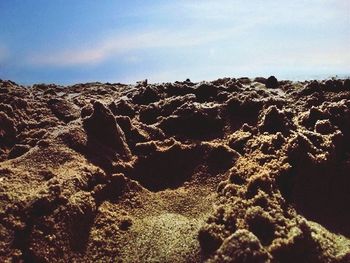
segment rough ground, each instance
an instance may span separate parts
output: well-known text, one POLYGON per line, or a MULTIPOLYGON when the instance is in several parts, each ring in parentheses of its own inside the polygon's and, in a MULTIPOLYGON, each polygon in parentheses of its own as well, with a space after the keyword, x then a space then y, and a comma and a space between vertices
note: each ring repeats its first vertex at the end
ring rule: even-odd
POLYGON ((133 85, 91 83, 62 87, 54 85, 35 85, 26 88, 9 81, 0 81, 0 262, 285 262, 350 262, 350 80, 307 81, 303 82, 278 81, 272 77, 251 79, 245 78, 235 79, 227 78, 209 82, 194 83, 190 81, 149 85, 146 81, 133 85))

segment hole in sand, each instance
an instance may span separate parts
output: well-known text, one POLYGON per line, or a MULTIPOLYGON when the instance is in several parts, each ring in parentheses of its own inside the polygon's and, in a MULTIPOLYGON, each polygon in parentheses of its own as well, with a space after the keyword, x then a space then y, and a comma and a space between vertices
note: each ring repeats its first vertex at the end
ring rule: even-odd
POLYGON ((308 219, 316 222, 322 225, 332 232, 341 234, 350 238, 350 230, 348 222, 350 221, 350 193, 349 189, 350 185, 350 158, 346 161, 340 161, 328 166, 316 166, 292 169, 291 171, 281 176, 279 180, 279 184, 282 194, 286 200, 294 204, 297 211, 308 219))
POLYGON ((249 230, 257 236, 263 245, 270 245, 274 238, 274 234, 275 230, 273 223, 266 218, 258 215, 248 220, 249 224, 249 230))
POLYGON ((195 168, 199 165, 201 158, 200 150, 197 148, 183 148, 179 145, 176 144, 164 151, 157 151, 145 157, 139 159, 133 171, 132 178, 140 182, 141 185, 150 190, 155 192, 167 189, 174 189, 181 186, 186 181, 190 179, 194 172, 195 168))

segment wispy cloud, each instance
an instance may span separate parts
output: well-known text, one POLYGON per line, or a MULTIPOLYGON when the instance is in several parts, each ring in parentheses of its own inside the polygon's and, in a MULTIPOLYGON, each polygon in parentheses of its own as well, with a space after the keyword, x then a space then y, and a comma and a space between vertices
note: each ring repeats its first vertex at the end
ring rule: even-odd
MULTIPOLYGON (((255 0, 249 1, 242 5, 241 1, 233 0, 214 1, 206 0, 198 0, 190 1, 180 0, 170 4, 162 4, 155 7, 142 9, 142 11, 156 17, 161 14, 168 13, 167 19, 176 21, 175 26, 163 28, 157 24, 149 29, 141 31, 132 30, 126 33, 116 32, 114 36, 100 37, 101 41, 93 41, 86 45, 85 41, 79 48, 69 47, 59 50, 47 50, 29 54, 25 61, 31 65, 46 66, 58 66, 95 65, 117 56, 122 57, 127 53, 152 49, 170 48, 175 49, 188 48, 212 44, 211 51, 215 50, 219 42, 226 39, 244 43, 244 39, 239 39, 239 34, 250 30, 254 33, 265 30, 265 25, 272 27, 287 23, 292 28, 299 25, 307 31, 308 25, 320 26, 336 16, 339 17, 339 12, 344 12, 341 7, 349 4, 343 0, 312 0, 308 1, 298 0, 289 2, 263 1, 255 0), (187 24, 178 24, 180 16, 187 24)), ((123 61, 134 62, 141 61, 132 54, 127 56, 133 59, 124 58, 123 61)), ((294 42, 304 43, 302 39, 294 42)), ((289 33, 289 37, 293 37, 293 33, 289 33)), ((271 30, 266 34, 272 34, 271 30)), ((308 34, 303 37, 308 38, 308 34)))
MULTIPOLYGON (((120 4, 119 12, 114 12, 110 16, 100 13, 96 21, 92 19, 84 20, 84 14, 77 14, 77 25, 70 28, 68 23, 57 34, 50 27, 46 36, 36 43, 27 44, 12 41, 18 43, 17 50, 11 46, 12 56, 18 57, 13 64, 41 76, 49 76, 53 79, 61 77, 80 81, 98 79, 132 82, 136 80, 147 78, 151 81, 169 81, 188 78, 195 80, 210 79, 227 76, 254 75, 282 72, 321 72, 350 71, 350 57, 347 46, 350 40, 350 9, 349 0, 297 0, 293 1, 253 0, 243 2, 239 0, 180 0, 176 1, 152 1, 146 4, 120 4)), ((6 55, 9 52, 0 48, 0 63, 6 55)), ((96 10, 90 10, 91 14, 96 14, 96 10)), ((111 9, 116 7, 111 3, 111 9)))
POLYGON ((183 30, 179 29, 165 30, 153 30, 141 32, 132 32, 128 34, 121 34, 114 36, 93 44, 88 48, 70 49, 58 51, 51 50, 43 53, 29 55, 26 59, 28 63, 36 65, 61 66, 70 66, 86 64, 97 64, 115 56, 120 56, 128 52, 138 50, 144 50, 158 48, 175 48, 194 47, 229 38, 254 26, 259 21, 255 21, 246 24, 228 28, 214 29, 209 29, 205 30, 201 29, 191 29, 183 30))

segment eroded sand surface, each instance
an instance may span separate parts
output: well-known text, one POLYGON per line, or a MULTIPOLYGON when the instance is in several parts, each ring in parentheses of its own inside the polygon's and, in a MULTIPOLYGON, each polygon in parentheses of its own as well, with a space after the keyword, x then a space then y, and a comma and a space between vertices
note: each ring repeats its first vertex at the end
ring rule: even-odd
POLYGON ((226 78, 210 82, 194 83, 190 81, 148 85, 146 81, 133 85, 90 83, 63 87, 52 85, 35 85, 29 88, 20 86, 10 81, 0 81, 0 262, 284 262, 350 262, 350 80, 338 80, 295 82, 258 78, 254 80, 245 78, 237 79, 226 78))

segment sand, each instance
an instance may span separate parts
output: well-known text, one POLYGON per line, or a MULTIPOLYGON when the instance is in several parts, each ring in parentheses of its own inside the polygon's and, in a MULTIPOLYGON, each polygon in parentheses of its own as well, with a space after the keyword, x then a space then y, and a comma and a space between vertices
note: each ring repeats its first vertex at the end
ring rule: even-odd
POLYGON ((269 78, 226 78, 208 82, 193 83, 189 80, 174 83, 148 84, 146 80, 133 85, 102 83, 78 84, 66 87, 42 84, 24 87, 11 81, 0 81, 0 262, 343 262, 350 262, 350 80, 333 79, 321 81, 290 82, 269 78))

